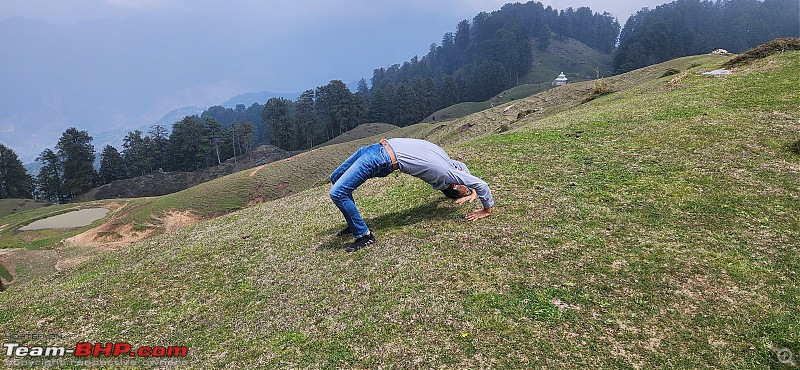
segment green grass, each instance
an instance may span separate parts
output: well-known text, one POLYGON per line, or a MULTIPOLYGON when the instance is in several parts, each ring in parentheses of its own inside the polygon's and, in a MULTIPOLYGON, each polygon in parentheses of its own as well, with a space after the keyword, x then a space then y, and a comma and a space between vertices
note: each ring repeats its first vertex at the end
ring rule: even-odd
POLYGON ((11 214, 24 211, 38 208, 47 206, 49 204, 46 203, 28 199, 0 199, 0 218, 4 217, 11 214))
POLYGON ((0 265, 0 277, 5 280, 10 282, 11 281, 12 281, 14 277, 12 275, 3 265, 0 265))
POLYGON ((462 216, 478 205, 456 205, 417 179, 399 174, 369 181, 355 193, 356 202, 378 240, 376 245, 350 255, 342 250, 350 240, 333 236, 345 223, 328 197, 327 171, 366 140, 327 147, 261 168, 252 177, 248 171, 172 196, 139 201, 142 224, 152 211, 195 204, 204 212, 243 208, 222 216, 107 253, 46 278, 16 284, 0 296, 0 321, 8 332, 42 331, 64 334, 63 344, 117 340, 139 345, 187 345, 189 368, 689 368, 788 369, 770 348, 786 348, 800 354, 799 247, 800 158, 786 146, 800 135, 799 52, 790 52, 737 68, 728 79, 705 78, 695 71, 717 67, 725 58, 702 56, 685 58, 607 79, 612 92, 581 104, 593 92, 590 81, 553 89, 511 104, 542 109, 521 119, 502 114, 503 106, 437 125, 425 124, 392 131, 392 136, 422 137, 438 142, 489 183, 496 199, 495 213, 489 218, 467 223, 462 216), (268 197, 268 202, 250 208, 239 197, 268 197), (661 78, 669 67, 682 73, 661 78), (778 83, 762 88, 767 75, 778 83))

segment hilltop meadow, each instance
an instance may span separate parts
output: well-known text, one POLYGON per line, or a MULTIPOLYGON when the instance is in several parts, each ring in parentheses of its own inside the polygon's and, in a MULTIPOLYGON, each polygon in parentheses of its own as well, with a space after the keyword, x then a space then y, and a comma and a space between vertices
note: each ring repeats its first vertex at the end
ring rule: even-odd
MULTIPOLYGON (((0 295, 0 322, 6 333, 58 333, 48 344, 74 347, 77 342, 126 342, 136 346, 187 346, 186 368, 470 368, 659 368, 792 369, 787 352, 800 356, 800 290, 797 280, 800 269, 800 156, 791 149, 800 138, 800 51, 779 49, 727 66, 732 74, 717 78, 704 74, 732 60, 733 56, 703 55, 681 58, 607 78, 553 88, 456 119, 402 127, 377 136, 329 145, 161 197, 109 200, 27 210, 0 218, 0 244, 17 247, 32 243, 36 247, 1 250, 18 260, 41 254, 51 256, 15 272, 18 280, 0 295), (416 178, 400 174, 370 180, 355 192, 356 201, 378 243, 351 254, 342 249, 352 240, 334 235, 345 223, 328 196, 330 171, 359 147, 385 137, 421 137, 437 143, 488 182, 497 201, 493 216, 470 223, 462 218, 479 204, 456 205, 416 178), (68 235, 16 231, 17 227, 66 209, 98 206, 113 209, 105 219, 68 235)), ((112 359, 105 359, 108 368, 122 367, 112 359)))

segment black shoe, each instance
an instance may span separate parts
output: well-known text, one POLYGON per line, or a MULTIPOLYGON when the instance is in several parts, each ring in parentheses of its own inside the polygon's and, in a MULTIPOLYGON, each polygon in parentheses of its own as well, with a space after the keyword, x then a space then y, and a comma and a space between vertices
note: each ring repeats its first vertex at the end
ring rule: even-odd
POLYGON ((355 240, 351 245, 346 248, 346 252, 353 252, 372 244, 375 242, 375 236, 371 233, 366 235, 355 240))
POLYGON ((350 226, 346 226, 346 227, 340 230, 335 235, 339 237, 347 235, 352 234, 352 232, 349 227, 350 226))

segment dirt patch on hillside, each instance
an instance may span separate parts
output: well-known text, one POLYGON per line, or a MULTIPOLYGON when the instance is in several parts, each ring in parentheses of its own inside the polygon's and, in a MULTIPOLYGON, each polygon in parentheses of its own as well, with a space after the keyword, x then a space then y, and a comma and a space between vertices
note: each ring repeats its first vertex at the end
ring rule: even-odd
POLYGON ((70 238, 64 240, 64 246, 75 246, 95 248, 106 250, 112 250, 120 248, 157 234, 172 232, 189 225, 199 222, 202 219, 189 211, 172 211, 160 217, 152 217, 161 223, 157 225, 134 225, 134 223, 121 224, 113 220, 95 228, 70 238))
POLYGON ((75 236, 64 240, 62 247, 57 250, 58 259, 54 268, 59 271, 70 269, 94 256, 94 252, 116 250, 154 235, 176 231, 181 228, 198 222, 202 219, 189 211, 175 211, 166 214, 161 217, 152 217, 161 224, 143 226, 132 223, 120 224, 114 220, 75 236), (74 252, 79 248, 80 252, 74 252))
POLYGON ((153 234, 154 228, 149 228, 137 231, 130 223, 123 225, 103 225, 67 239, 63 242, 65 246, 84 247, 95 248, 105 250, 114 250, 143 239, 153 234))
POLYGON ((174 211, 167 214, 161 219, 164 223, 164 232, 172 232, 177 230, 183 227, 194 224, 201 221, 203 219, 190 211, 174 211))

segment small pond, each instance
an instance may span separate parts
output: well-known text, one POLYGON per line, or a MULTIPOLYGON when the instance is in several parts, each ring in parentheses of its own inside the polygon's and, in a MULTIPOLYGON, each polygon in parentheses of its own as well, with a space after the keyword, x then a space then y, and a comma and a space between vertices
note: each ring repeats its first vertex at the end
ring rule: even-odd
POLYGON ((76 228, 86 226, 97 220, 103 218, 109 211, 109 209, 103 208, 91 208, 74 211, 40 220, 34 222, 19 229, 19 230, 24 231, 48 229, 63 229, 76 228))

